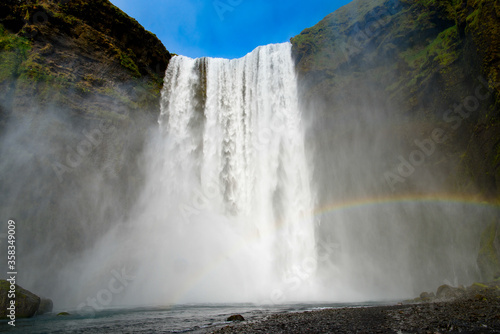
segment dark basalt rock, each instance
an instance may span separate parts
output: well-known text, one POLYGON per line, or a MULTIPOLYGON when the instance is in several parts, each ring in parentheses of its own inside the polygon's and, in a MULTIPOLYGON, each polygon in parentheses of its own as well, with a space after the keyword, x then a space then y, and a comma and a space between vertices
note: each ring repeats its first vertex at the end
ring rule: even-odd
POLYGON ((232 315, 229 317, 228 317, 226 321, 243 321, 245 320, 243 316, 238 314, 236 315, 232 315))

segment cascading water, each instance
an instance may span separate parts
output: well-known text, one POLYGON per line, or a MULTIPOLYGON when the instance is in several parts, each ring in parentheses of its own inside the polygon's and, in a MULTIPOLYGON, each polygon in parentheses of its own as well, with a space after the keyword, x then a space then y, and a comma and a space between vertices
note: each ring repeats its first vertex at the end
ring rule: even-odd
POLYGON ((179 56, 172 59, 166 72, 160 119, 162 155, 158 157, 150 175, 157 175, 143 201, 147 218, 142 227, 154 232, 146 240, 162 261, 144 272, 160 274, 161 280, 169 285, 161 298, 162 302, 235 300, 240 301, 275 299, 298 299, 309 287, 305 284, 295 284, 292 289, 279 287, 298 274, 312 276, 316 266, 314 225, 312 216, 313 200, 304 146, 304 132, 298 107, 296 77, 289 43, 260 47, 241 59, 229 60, 205 58, 195 59, 179 56))
MULTIPOLYGON (((203 303, 240 302, 273 303, 309 301, 349 302, 408 298, 443 283, 468 284, 477 278, 476 260, 482 226, 476 221, 491 222, 494 212, 478 206, 446 201, 370 201, 360 205, 343 205, 339 198, 347 194, 349 186, 368 184, 376 177, 365 172, 365 179, 354 179, 344 172, 337 178, 335 173, 349 167, 370 171, 368 150, 362 148, 353 155, 363 157, 353 166, 352 144, 373 136, 360 132, 353 136, 336 136, 335 143, 319 151, 329 165, 311 179, 309 161, 305 148, 305 130, 299 107, 296 76, 289 43, 260 47, 241 59, 194 59, 178 56, 171 60, 165 77, 158 131, 147 147, 143 160, 144 184, 139 199, 123 222, 119 222, 79 259, 67 265, 58 280, 69 285, 57 298, 71 305, 88 305, 95 297, 102 305, 167 305, 183 303, 203 303), (328 188, 339 192, 332 209, 322 209, 317 202, 312 187, 331 178, 336 182, 328 188), (125 286, 117 291, 115 284, 117 279, 125 286)), ((337 118, 337 110, 331 110, 335 120, 325 130, 332 134, 342 133, 342 119, 337 118)), ((328 194, 320 194, 318 202, 328 203, 328 194)))

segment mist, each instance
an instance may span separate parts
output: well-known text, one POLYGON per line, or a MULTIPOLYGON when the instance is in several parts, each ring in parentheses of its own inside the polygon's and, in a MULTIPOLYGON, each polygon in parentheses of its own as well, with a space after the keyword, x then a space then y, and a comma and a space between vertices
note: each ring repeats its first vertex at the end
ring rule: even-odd
MULTIPOLYGON (((17 221, 17 263, 19 267, 19 284, 44 297, 52 298, 60 308, 65 306, 79 288, 83 276, 81 272, 73 272, 70 277, 64 275, 70 265, 81 262, 83 254, 92 247, 111 230, 126 221, 130 206, 138 196, 143 175, 138 163, 145 139, 141 129, 152 125, 146 112, 139 114, 127 113, 119 100, 104 102, 108 108, 106 117, 97 117, 90 114, 85 117, 66 107, 50 102, 41 103, 36 97, 23 96, 23 104, 5 115, 0 143, 2 185, 0 212, 4 218, 17 221)), ((81 97, 83 103, 90 105, 103 104, 102 96, 89 94, 81 97)), ((0 233, 6 233, 6 225, 2 224, 0 233)), ((89 291, 84 288, 88 282, 83 282, 81 291, 89 291)), ((61 93, 55 91, 46 95, 51 96, 61 93)), ((9 106, 2 106, 3 110, 8 111, 9 106)), ((101 252, 102 260, 106 255, 101 252)))
MULTIPOLYGON (((172 60, 165 82, 158 124, 142 116, 111 109, 112 121, 96 119, 79 120, 54 105, 39 110, 34 102, 31 114, 11 117, 1 138, 2 216, 14 219, 19 229, 19 284, 53 300, 57 309, 67 308, 89 313, 116 306, 165 305, 188 303, 250 302, 260 304, 325 301, 340 302, 399 300, 412 297, 443 284, 467 285, 482 278, 476 263, 481 232, 498 215, 497 209, 471 193, 458 193, 444 180, 449 165, 436 163, 447 153, 447 146, 436 144, 431 156, 393 189, 385 174, 396 171, 401 163, 400 156, 408 161, 416 148, 413 141, 426 139, 411 126, 418 120, 398 115, 371 86, 357 87, 358 101, 332 101, 306 96, 306 88, 295 84, 289 45, 263 48, 241 60, 172 60), (401 132, 410 139, 402 142, 401 132), (249 78, 251 72, 261 75, 249 78)), ((430 134, 437 125, 429 124, 430 134)))

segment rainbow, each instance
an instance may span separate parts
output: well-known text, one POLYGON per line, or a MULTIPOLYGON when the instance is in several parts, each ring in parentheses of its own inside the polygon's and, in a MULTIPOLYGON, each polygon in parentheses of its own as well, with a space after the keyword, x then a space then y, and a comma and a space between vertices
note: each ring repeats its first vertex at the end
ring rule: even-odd
MULTIPOLYGON (((497 200, 488 200, 482 197, 464 194, 448 193, 430 193, 428 194, 402 194, 390 196, 384 196, 357 198, 339 201, 335 201, 331 204, 316 208, 311 214, 316 218, 323 215, 348 210, 356 210, 384 205, 411 204, 418 203, 464 205, 470 205, 488 208, 500 208, 500 202, 497 200)), ((177 291, 173 299, 174 303, 181 300, 190 288, 195 285, 205 276, 220 265, 227 257, 221 256, 197 271, 191 278, 184 283, 182 288, 177 291)), ((260 237, 255 235, 247 237, 247 244, 259 241, 260 237)), ((238 246, 230 250, 229 253, 234 254, 241 250, 246 245, 243 243, 238 246)), ((284 224, 277 222, 277 231, 284 224)))
POLYGON ((393 204, 428 203, 433 204, 442 204, 447 203, 451 204, 472 205, 488 207, 499 207, 500 203, 499 200, 488 200, 476 195, 471 195, 451 193, 431 193, 427 194, 403 194, 388 196, 384 196, 357 198, 337 201, 314 210, 314 216, 316 216, 336 211, 357 209, 361 207, 366 207, 393 204))
MULTIPOLYGON (((315 208, 310 214, 316 219, 325 215, 344 211, 357 210, 388 205, 412 204, 417 203, 464 205, 472 205, 477 207, 492 208, 490 209, 500 208, 500 200, 488 200, 482 197, 463 194, 449 193, 431 193, 427 194, 402 194, 387 196, 361 197, 335 201, 327 205, 315 208)), ((207 275, 221 265, 228 258, 223 254, 206 265, 200 268, 195 272, 176 290, 174 295, 169 299, 170 305, 178 304, 191 288, 203 279, 207 275)), ((248 235, 245 242, 229 250, 228 254, 233 254, 237 253, 249 244, 258 242, 261 237, 257 235, 248 235)), ((281 228, 284 224, 278 222, 275 232, 281 228)), ((113 257, 109 258, 110 263, 113 257)), ((105 273, 109 276, 109 271, 105 273)))

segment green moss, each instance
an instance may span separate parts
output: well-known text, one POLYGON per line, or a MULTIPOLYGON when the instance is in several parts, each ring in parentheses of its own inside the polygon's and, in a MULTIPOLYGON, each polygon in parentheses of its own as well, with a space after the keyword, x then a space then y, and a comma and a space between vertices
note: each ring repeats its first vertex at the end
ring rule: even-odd
POLYGON ((10 288, 10 283, 8 281, 4 280, 0 280, 0 291, 8 291, 10 288))
POLYGON ((91 92, 92 91, 92 87, 89 83, 85 81, 81 81, 76 84, 75 87, 78 92, 82 94, 87 94, 91 92))
POLYGON ((470 31, 470 29, 477 29, 479 25, 480 10, 478 9, 477 9, 471 13, 471 14, 467 16, 466 21, 468 24, 467 32, 468 31, 470 31))
POLYGON ((52 77, 50 71, 43 63, 42 56, 37 53, 31 53, 27 58, 21 65, 22 72, 20 77, 23 79, 27 79, 32 80, 36 82, 45 81, 51 81, 52 77))
POLYGON ((30 41, 24 38, 15 35, 5 30, 5 28, 0 23, 0 82, 4 81, 8 79, 15 78, 20 75, 21 65, 27 58, 31 45, 30 41))
POLYGON ((449 0, 445 1, 433 0, 419 0, 415 2, 419 6, 423 7, 427 11, 432 12, 432 15, 436 15, 442 19, 448 19, 456 17, 457 9, 461 4, 462 0, 449 0))
POLYGON ((120 64, 127 69, 132 73, 134 77, 139 77, 141 76, 138 68, 136 64, 133 59, 135 56, 133 52, 129 49, 128 48, 127 52, 119 52, 120 64))
POLYGON ((484 289, 488 289, 489 287, 490 286, 480 283, 476 282, 472 284, 471 287, 472 288, 484 289))
POLYGON ((112 87, 109 87, 109 86, 102 89, 98 90, 101 94, 112 97, 114 99, 126 105, 131 106, 134 104, 127 95, 122 94, 112 87))
POLYGON ((59 12, 55 14, 55 16, 56 18, 60 19, 66 23, 72 26, 78 25, 77 24, 81 21, 75 17, 76 16, 65 14, 63 14, 59 12))
POLYGON ((402 58, 406 61, 411 68, 420 68, 421 65, 426 61, 428 52, 428 48, 410 48, 401 53, 402 58))
POLYGON ((434 41, 430 44, 428 48, 429 56, 434 58, 433 59, 442 66, 447 66, 451 64, 459 58, 459 54, 457 48, 459 44, 458 31, 457 26, 453 26, 440 33, 434 41))
POLYGON ((102 78, 98 78, 91 74, 86 74, 85 76, 84 74, 83 80, 84 80, 90 84, 90 85, 98 87, 102 87, 105 83, 107 81, 102 78))
POLYGON ((410 67, 416 70, 422 71, 427 61, 432 61, 443 67, 446 67, 450 65, 458 59, 460 55, 459 50, 460 41, 458 35, 458 30, 456 25, 447 29, 442 32, 424 48, 410 48, 401 53, 402 58, 407 62, 410 67))

